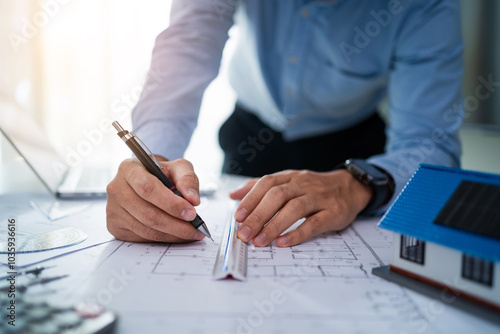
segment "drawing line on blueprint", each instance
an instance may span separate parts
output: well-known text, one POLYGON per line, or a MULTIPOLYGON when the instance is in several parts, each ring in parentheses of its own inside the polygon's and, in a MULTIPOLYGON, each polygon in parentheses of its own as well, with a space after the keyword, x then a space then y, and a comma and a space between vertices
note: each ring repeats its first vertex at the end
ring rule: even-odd
POLYGON ((274 249, 273 245, 261 252, 259 248, 251 247, 248 255, 249 270, 248 277, 283 277, 307 271, 308 277, 335 278, 369 278, 368 273, 360 262, 353 248, 347 243, 346 239, 353 239, 351 234, 348 231, 345 238, 340 232, 331 232, 299 246, 293 246, 288 249, 274 249), (301 264, 307 260, 313 264, 301 264))
POLYGON ((370 252, 371 252, 374 257, 378 262, 380 266, 384 266, 385 265, 384 263, 373 249, 364 239, 358 232, 354 226, 351 226, 351 228, 356 235, 370 252))
MULTIPOLYGON (((172 283, 169 295, 180 290, 186 280, 194 280, 214 291, 214 295, 222 294, 220 307, 198 313, 189 306, 181 311, 177 307, 165 311, 164 315, 173 318, 193 319, 200 318, 214 319, 231 321, 237 317, 246 318, 253 308, 245 303, 256 298, 259 302, 269 297, 266 291, 254 298, 255 288, 270 292, 281 289, 289 302, 276 308, 273 317, 274 321, 295 321, 299 319, 327 325, 345 321, 349 328, 361 327, 378 323, 385 326, 386 332, 403 333, 409 321, 420 324, 430 322, 426 313, 406 290, 371 275, 371 268, 379 265, 391 248, 385 233, 379 232, 374 224, 362 223, 339 232, 332 232, 321 235, 301 245, 288 248, 279 248, 275 244, 262 248, 248 246, 248 282, 238 284, 231 282, 222 283, 211 280, 213 268, 219 244, 205 241, 182 244, 150 243, 122 243, 103 259, 110 267, 122 271, 123 259, 127 259, 127 271, 137 278, 128 288, 135 291, 137 287, 146 285, 152 287, 165 283, 165 278, 172 283), (235 308, 228 308, 223 305, 229 300, 234 300, 235 308)), ((152 293, 146 299, 161 304, 163 295, 152 293)), ((155 314, 160 318, 164 317, 155 307, 148 314, 155 314)), ((216 242, 221 238, 215 232, 216 242)))
MULTIPOLYGON (((287 248, 279 248, 273 244, 262 248, 250 245, 248 252, 248 277, 258 278, 263 277, 282 277, 298 272, 302 269, 307 270, 310 278, 364 279, 371 278, 369 272, 375 261, 379 263, 383 263, 372 248, 368 245, 359 232, 351 227, 343 231, 327 233, 319 236, 304 244, 287 248)), ((143 260, 151 264, 150 273, 156 275, 183 276, 211 276, 218 248, 217 244, 203 241, 189 244, 161 244, 161 252, 151 252, 150 248, 159 248, 158 244, 153 244, 142 254, 143 260)))

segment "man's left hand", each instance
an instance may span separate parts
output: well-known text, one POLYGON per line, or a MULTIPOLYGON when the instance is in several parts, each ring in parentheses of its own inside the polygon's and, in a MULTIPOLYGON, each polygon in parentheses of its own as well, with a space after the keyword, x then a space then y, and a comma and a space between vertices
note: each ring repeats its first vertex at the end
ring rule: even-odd
POLYGON ((255 246, 266 246, 275 239, 279 247, 293 246, 323 232, 344 229, 356 218, 357 214, 365 208, 372 196, 372 189, 354 178, 348 171, 343 170, 321 173, 309 171, 288 170, 265 176, 259 179, 251 179, 244 185, 230 194, 231 199, 242 200, 235 213, 235 219, 242 224, 238 231, 238 238, 245 242, 252 240, 255 246), (305 217, 307 219, 297 228, 285 234, 280 235, 298 220, 305 217))

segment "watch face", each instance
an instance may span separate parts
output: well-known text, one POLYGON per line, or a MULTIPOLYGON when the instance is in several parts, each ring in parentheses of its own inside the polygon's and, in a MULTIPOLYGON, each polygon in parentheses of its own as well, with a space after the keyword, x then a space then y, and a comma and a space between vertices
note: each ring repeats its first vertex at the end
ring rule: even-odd
POLYGON ((366 172, 357 165, 353 164, 355 163, 351 163, 346 166, 346 167, 349 172, 357 179, 361 181, 366 184, 369 184, 369 180, 370 181, 366 172))
POLYGON ((355 177, 361 181, 366 184, 370 184, 381 185, 387 184, 388 180, 387 176, 382 172, 376 168, 365 161, 360 159, 349 159, 346 163, 346 167, 355 177))

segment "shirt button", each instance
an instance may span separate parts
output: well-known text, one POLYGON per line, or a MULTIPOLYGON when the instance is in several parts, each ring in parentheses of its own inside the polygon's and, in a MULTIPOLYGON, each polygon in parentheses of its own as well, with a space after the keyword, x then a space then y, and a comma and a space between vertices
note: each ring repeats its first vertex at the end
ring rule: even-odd
POLYGON ((302 17, 307 18, 310 16, 310 11, 307 9, 303 9, 301 12, 302 17))
POLYGON ((293 91, 291 89, 287 89, 285 92, 285 96, 288 98, 294 97, 293 96, 293 91))
POLYGON ((298 57, 294 55, 293 55, 289 57, 289 62, 293 64, 296 64, 298 61, 298 57))

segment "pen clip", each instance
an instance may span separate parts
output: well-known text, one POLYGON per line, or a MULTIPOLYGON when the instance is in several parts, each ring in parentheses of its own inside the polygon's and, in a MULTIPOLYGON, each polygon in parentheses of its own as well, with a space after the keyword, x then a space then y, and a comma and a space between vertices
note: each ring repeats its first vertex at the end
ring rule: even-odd
POLYGON ((132 136, 138 141, 141 146, 148 154, 156 165, 161 169, 163 169, 164 168, 153 154, 150 150, 142 141, 139 137, 134 134, 135 133, 130 132, 131 136, 132 136))

